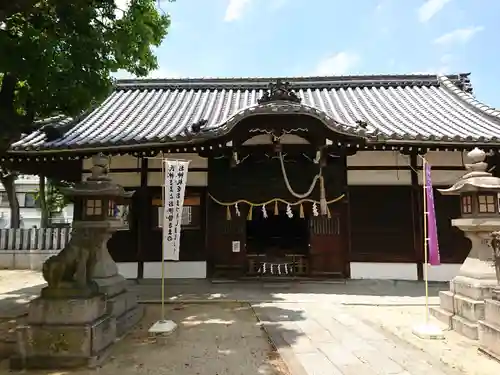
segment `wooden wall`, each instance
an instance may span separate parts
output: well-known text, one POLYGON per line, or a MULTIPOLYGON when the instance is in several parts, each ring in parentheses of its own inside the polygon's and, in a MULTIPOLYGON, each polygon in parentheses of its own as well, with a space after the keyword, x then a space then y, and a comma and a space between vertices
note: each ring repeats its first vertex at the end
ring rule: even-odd
MULTIPOLYGON (((411 156, 389 151, 380 151, 370 152, 366 151, 347 158, 348 172, 351 241, 350 260, 354 262, 380 262, 423 263, 423 235, 422 231, 423 217, 422 160, 415 155, 411 156)), ((470 244, 461 231, 451 226, 451 219, 458 217, 460 213, 459 198, 454 196, 443 196, 435 189, 439 187, 448 187, 459 179, 465 172, 463 164, 463 156, 461 152, 432 152, 424 156, 432 167, 431 174, 434 186, 435 206, 441 255, 443 263, 462 263, 470 249, 470 244)))
MULTIPOLYGON (((420 267, 418 276, 422 276, 423 247, 422 236, 422 164, 418 157, 402 155, 391 151, 361 151, 351 157, 334 159, 324 172, 329 200, 343 193, 347 194, 345 201, 331 205, 337 229, 340 252, 322 251, 317 244, 312 251, 318 250, 318 265, 323 261, 345 265, 348 277, 350 262, 416 263, 420 267)), ((228 159, 207 159, 194 155, 172 155, 192 160, 188 177, 187 196, 200 196, 200 225, 195 228, 185 228, 181 241, 181 260, 207 260, 209 267, 223 263, 240 265, 244 262, 245 220, 248 210, 244 205, 240 206, 242 217, 227 222, 225 209, 208 198, 208 191, 223 202, 244 199, 260 202, 279 197, 292 201, 297 200, 290 195, 284 184, 278 160, 247 160, 234 168, 230 168, 228 159), (242 241, 241 253, 233 253, 230 245, 235 238, 242 241)), ((136 262, 161 261, 161 231, 156 228, 157 210, 153 203, 161 197, 161 161, 154 159, 138 159, 127 155, 112 158, 110 174, 113 179, 134 193, 131 203, 131 226, 129 230, 119 232, 110 240, 109 247, 114 259, 121 262, 136 262)), ((459 230, 451 226, 451 219, 459 216, 459 197, 443 196, 435 191, 435 204, 442 261, 446 263, 462 263, 470 248, 470 244, 459 230)), ((425 157, 432 166, 432 178, 435 187, 448 187, 464 174, 462 152, 429 152, 425 157)), ((286 163, 286 169, 294 189, 299 193, 307 190, 318 166, 305 161, 286 163)), ((86 160, 83 167, 83 178, 89 175, 91 162, 86 160)), ((313 193, 314 199, 320 199, 317 188, 313 193)))
MULTIPOLYGON (((265 202, 275 198, 281 198, 292 203, 299 200, 291 195, 284 184, 279 159, 247 159, 236 167, 231 167, 227 159, 209 159, 208 190, 218 201, 231 202, 242 199, 257 203, 265 202)), ((210 268, 221 267, 232 268, 241 274, 246 266, 245 222, 249 209, 248 205, 240 204, 241 217, 237 217, 232 206, 232 218, 229 222, 226 218, 226 208, 212 201, 208 206, 208 214, 211 219, 208 228, 208 241, 211 254, 210 268), (232 241, 240 241, 242 250, 238 253, 232 253, 232 241)), ((345 211, 346 202, 341 201, 330 205, 332 217, 326 224, 310 217, 311 237, 310 257, 313 261, 311 272, 344 274, 345 264, 345 243, 339 238, 346 234, 341 216, 345 211)), ((291 185, 296 192, 301 193, 306 192, 318 171, 318 165, 312 163, 299 154, 284 165, 291 185)), ((332 161, 323 171, 328 200, 336 198, 345 192, 345 158, 332 159, 332 161)), ((312 199, 319 200, 319 187, 317 186, 311 195, 312 199)), ((304 209, 311 217, 312 205, 303 204, 304 209)), ((279 209, 284 210, 287 205, 279 203, 279 209)), ((294 207, 295 215, 299 214, 298 207, 294 207)))
MULTIPOLYGON (((142 159, 129 156, 116 156, 111 158, 109 175, 115 181, 134 193, 130 202, 130 228, 116 233, 109 241, 108 248, 113 258, 118 262, 160 262, 162 257, 161 238, 161 230, 158 226, 158 210, 161 204, 161 192, 162 178, 161 161, 157 159, 142 159), (141 188, 141 179, 143 183, 141 188)), ((181 237, 180 256, 180 261, 197 261, 206 259, 205 232, 207 171, 208 164, 207 159, 200 157, 196 154, 177 154, 164 156, 180 159, 190 160, 186 193, 186 206, 198 202, 191 208, 197 224, 182 226, 183 233, 181 237), (197 200, 189 199, 196 196, 197 200)), ((84 162, 82 179, 90 176, 91 160, 87 158, 84 162)))

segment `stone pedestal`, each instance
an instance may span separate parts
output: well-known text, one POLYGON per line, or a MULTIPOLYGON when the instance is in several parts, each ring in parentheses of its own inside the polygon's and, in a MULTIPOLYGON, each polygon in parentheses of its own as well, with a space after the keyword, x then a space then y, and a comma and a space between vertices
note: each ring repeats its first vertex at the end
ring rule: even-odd
POLYGON ((485 300, 484 318, 478 322, 479 326, 479 338, 480 350, 490 355, 500 361, 500 289, 497 287, 493 292, 493 297, 485 300))
POLYGON ((108 308, 104 294, 95 296, 73 299, 48 299, 41 297, 34 300, 30 303, 26 325, 18 327, 17 334, 18 338, 16 355, 11 358, 11 367, 15 369, 39 369, 72 368, 82 366, 94 367, 100 364, 106 356, 116 337, 116 319, 108 313, 108 308))
MULTIPOLYGON (((450 290, 440 292, 440 306, 431 308, 430 313, 450 328, 467 337, 475 340, 479 338, 478 322, 485 318, 485 300, 491 298, 493 289, 497 286, 497 282, 492 251, 489 245, 490 234, 493 229, 485 219, 454 219, 453 224, 463 230, 472 243, 471 252, 460 269, 459 275, 450 282, 450 290), (480 224, 488 231, 476 231, 480 224)), ((499 224, 495 222, 495 229, 499 224)))
POLYGON ((143 314, 142 306, 138 305, 136 296, 126 291, 125 279, 118 273, 118 269, 107 249, 107 242, 116 231, 124 226, 123 220, 118 216, 114 199, 119 198, 130 198, 132 193, 124 191, 122 187, 113 183, 107 175, 107 158, 97 154, 93 159, 92 176, 85 181, 74 186, 61 189, 63 193, 75 199, 75 204, 80 204, 83 208, 80 219, 72 222, 73 229, 71 239, 59 253, 45 262, 41 272, 49 285, 41 292, 41 297, 30 303, 27 324, 18 328, 17 354, 11 361, 12 368, 41 368, 50 369, 86 366, 95 366, 103 360, 108 349, 115 340, 140 320, 143 314))
POLYGON ((137 296, 126 290, 126 279, 118 273, 118 269, 116 264, 111 257, 107 249, 107 244, 105 241, 97 253, 97 261, 94 270, 93 280, 97 285, 99 292, 105 295, 108 307, 108 313, 116 319, 116 332, 119 338, 124 334, 142 318, 143 314, 143 306, 138 304, 137 300, 137 296))
POLYGON ((118 337, 122 336, 142 318, 144 311, 143 306, 138 304, 137 297, 136 295, 128 291, 125 286, 126 280, 119 274, 105 278, 99 278, 95 279, 99 287, 99 292, 106 294, 107 307, 107 311, 116 321, 116 332, 118 337))

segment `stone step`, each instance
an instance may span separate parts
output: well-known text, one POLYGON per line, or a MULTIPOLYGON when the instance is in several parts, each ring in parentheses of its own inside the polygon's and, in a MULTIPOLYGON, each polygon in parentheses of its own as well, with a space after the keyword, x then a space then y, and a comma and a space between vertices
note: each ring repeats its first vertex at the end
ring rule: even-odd
POLYGON ((478 340, 478 322, 473 322, 467 319, 457 315, 455 315, 451 318, 452 324, 452 329, 458 333, 466 337, 474 340, 478 340))
POLYGON ((130 309, 117 319, 116 323, 117 337, 121 337, 127 333, 141 320, 144 315, 144 305, 138 304, 136 306, 130 309))
POLYGON ((440 307, 431 307, 429 310, 430 314, 434 317, 439 321, 446 325, 449 330, 452 326, 452 321, 453 313, 450 312, 440 307))
POLYGON ((500 360, 500 326, 484 321, 479 321, 478 324, 479 342, 480 350, 492 356, 498 360, 500 360))
POLYGON ((472 322, 476 322, 479 320, 483 320, 484 318, 485 305, 484 300, 475 300, 465 296, 459 294, 455 294, 453 298, 454 314, 464 318, 472 322))
POLYGON ((447 311, 451 313, 454 313, 454 293, 450 291, 440 291, 439 294, 440 302, 440 306, 442 309, 447 311))
POLYGON ((453 293, 462 295, 470 298, 474 300, 483 300, 491 297, 492 295, 493 285, 479 285, 476 283, 474 283, 472 279, 462 280, 456 278, 450 282, 450 291, 453 293))
POLYGON ((490 324, 493 324, 500 327, 500 301, 491 299, 487 299, 486 301, 485 299, 485 314, 484 321, 485 321, 490 324))

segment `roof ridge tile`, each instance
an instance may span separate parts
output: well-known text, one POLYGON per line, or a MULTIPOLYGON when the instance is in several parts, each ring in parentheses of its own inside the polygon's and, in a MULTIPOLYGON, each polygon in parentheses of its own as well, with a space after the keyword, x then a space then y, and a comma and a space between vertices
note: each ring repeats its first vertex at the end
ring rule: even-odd
POLYGON ((450 92, 455 96, 462 101, 468 106, 475 110, 479 111, 479 112, 495 118, 500 120, 500 110, 497 109, 486 104, 481 101, 477 100, 473 94, 465 91, 456 85, 456 83, 451 80, 449 76, 443 75, 438 75, 438 78, 441 84, 450 92))

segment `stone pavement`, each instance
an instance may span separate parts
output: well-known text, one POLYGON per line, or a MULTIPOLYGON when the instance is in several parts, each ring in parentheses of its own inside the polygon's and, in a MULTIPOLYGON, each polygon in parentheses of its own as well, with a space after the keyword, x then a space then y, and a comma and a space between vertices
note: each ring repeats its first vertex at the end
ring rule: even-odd
MULTIPOLYGON (((197 302, 244 301, 250 303, 259 319, 290 368, 292 375, 348 375, 352 374, 439 375, 443 374, 500 375, 500 364, 478 353, 474 342, 461 337, 452 332, 445 332, 446 340, 435 342, 420 340, 411 334, 411 327, 423 318, 424 288, 421 283, 384 281, 314 282, 267 282, 211 283, 207 281, 169 281, 165 289, 167 302, 197 302)), ((26 307, 26 302, 38 294, 44 283, 39 274, 29 271, 0 271, 0 313, 2 318, 19 315, 26 307)), ((154 281, 130 282, 130 288, 135 291, 143 302, 158 303, 161 297, 160 281, 154 281)), ((430 304, 438 304, 438 290, 447 290, 447 284, 435 284, 430 287, 430 304)))
POLYGON ((462 373, 447 366, 437 359, 397 338, 388 336, 382 331, 368 325, 341 306, 320 307, 302 303, 286 304, 263 303, 254 305, 254 310, 294 375, 356 375, 360 374, 373 375, 377 374, 412 375, 453 375, 462 373))

